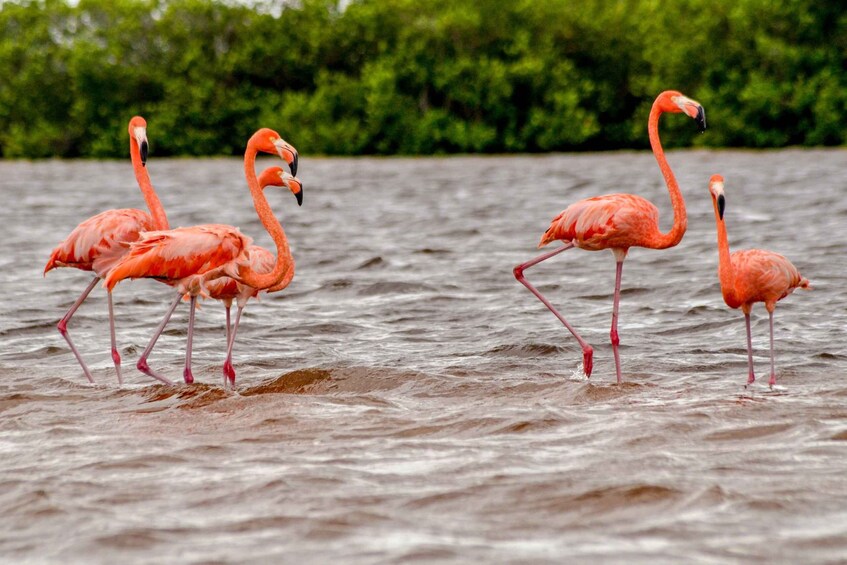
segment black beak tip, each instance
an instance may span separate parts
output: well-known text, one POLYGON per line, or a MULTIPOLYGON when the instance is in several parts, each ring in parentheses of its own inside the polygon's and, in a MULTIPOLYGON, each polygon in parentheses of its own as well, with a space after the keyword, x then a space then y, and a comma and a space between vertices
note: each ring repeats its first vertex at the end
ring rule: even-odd
POLYGON ((146 163, 148 155, 148 144, 146 140, 142 142, 140 148, 140 153, 142 165, 146 166, 146 163))
POLYGON ((299 156, 295 151, 294 156, 292 161, 290 164, 290 169, 292 176, 296 176, 297 174, 299 156))
POLYGON ((723 219, 725 208, 725 198, 723 194, 720 194, 717 199, 719 216, 720 219, 723 219))
POLYGON ((298 204, 298 206, 302 206, 303 198, 303 191, 301 186, 301 190, 295 194, 298 204))
POLYGON ((697 113, 696 119, 699 129, 701 133, 705 131, 707 127, 704 108, 700 106, 697 113))

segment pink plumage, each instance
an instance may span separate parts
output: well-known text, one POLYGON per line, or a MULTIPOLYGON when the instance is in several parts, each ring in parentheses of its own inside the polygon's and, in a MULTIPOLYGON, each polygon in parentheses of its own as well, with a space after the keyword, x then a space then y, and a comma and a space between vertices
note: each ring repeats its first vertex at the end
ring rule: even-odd
POLYGON ((759 249, 738 250, 730 254, 730 259, 734 273, 734 287, 724 294, 725 302, 732 308, 751 306, 756 302, 763 302, 771 307, 778 301, 789 295, 797 288, 809 288, 809 282, 787 258, 777 253, 759 249))
POLYGON ((651 247, 661 235, 658 225, 659 212, 656 206, 646 199, 636 195, 618 193, 584 199, 571 205, 553 219, 550 226, 541 239, 539 248, 555 240, 572 241, 576 247, 587 250, 599 250, 611 248, 626 248, 634 246, 651 247))
POLYGON ((253 241, 232 226, 216 224, 202 225, 165 231, 153 231, 141 233, 138 240, 129 245, 129 252, 118 261, 107 275, 105 281, 106 288, 111 290, 117 283, 126 278, 153 278, 176 286, 185 278, 211 270, 238 259, 253 241))
POLYGON ((616 271, 612 323, 610 334, 618 384, 622 380, 617 327, 623 261, 631 247, 663 249, 678 245, 688 227, 684 201, 674 176, 665 158, 658 134, 659 117, 665 112, 684 113, 697 121, 701 128, 705 130, 705 114, 701 105, 676 91, 664 91, 655 99, 648 120, 648 133, 652 148, 667 185, 674 214, 673 227, 665 234, 659 228, 659 212, 655 205, 640 196, 629 194, 612 194, 585 199, 572 204, 554 218, 537 246, 542 247, 554 241, 563 241, 563 246, 517 266, 513 270, 516 279, 530 290, 562 323, 576 339, 583 351, 583 371, 590 377, 593 365, 593 349, 565 319, 541 292, 524 277, 525 270, 566 250, 574 247, 591 251, 607 249, 612 251, 616 260, 616 271))
MULTIPOLYGON (((68 267, 88 271, 94 271, 96 275, 58 324, 57 329, 66 341, 90 382, 95 382, 92 375, 70 336, 68 326, 74 314, 97 284, 128 251, 128 243, 136 241, 142 231, 169 228, 167 217, 159 199, 150 181, 146 168, 147 148, 146 122, 141 116, 135 116, 129 121, 130 151, 131 159, 136 178, 150 213, 135 209, 115 209, 102 212, 80 223, 53 251, 44 268, 44 275, 55 268, 68 267)), ((109 322, 112 348, 111 352, 119 383, 122 382, 121 369, 121 358, 116 344, 115 327, 111 290, 107 294, 109 309, 109 322)))
POLYGON ((44 270, 45 274, 52 269, 62 267, 71 267, 86 271, 93 271, 102 278, 120 258, 128 252, 128 243, 136 241, 141 232, 156 229, 152 217, 144 211, 135 209, 115 209, 102 212, 82 222, 53 250, 44 270))
POLYGON ((773 315, 777 302, 792 293, 796 288, 811 289, 810 283, 786 257, 770 251, 757 249, 743 250, 730 253, 724 215, 726 204, 723 176, 714 174, 709 181, 709 190, 712 197, 716 221, 719 262, 718 272, 723 297, 726 304, 732 308, 740 308, 744 314, 747 336, 748 364, 748 385, 755 381, 752 351, 752 336, 750 314, 754 303, 763 302, 769 314, 770 338, 770 354, 771 368, 769 384, 772 388, 776 381, 775 370, 773 330, 773 315))

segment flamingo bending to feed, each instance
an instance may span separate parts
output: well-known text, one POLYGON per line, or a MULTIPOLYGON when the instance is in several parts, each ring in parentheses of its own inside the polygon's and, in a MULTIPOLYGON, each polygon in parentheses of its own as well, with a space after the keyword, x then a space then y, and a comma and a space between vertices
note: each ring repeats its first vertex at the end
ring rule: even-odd
POLYGON ((740 307, 745 316, 749 372, 747 386, 755 381, 753 362, 750 313, 754 302, 764 302, 769 315, 770 335, 770 350, 771 370, 769 384, 772 389, 776 381, 774 360, 773 315, 777 302, 792 293, 796 288, 811 289, 810 283, 786 257, 773 252, 757 249, 741 250, 730 253, 724 217, 726 202, 724 191, 724 178, 720 175, 712 175, 709 184, 709 189, 713 202, 716 220, 719 261, 718 273, 724 301, 731 308, 736 309, 740 307))
MULTIPOLYGON (((185 366, 183 375, 186 383, 192 383, 191 358, 194 317, 197 296, 203 293, 203 281, 214 276, 230 276, 249 286, 260 290, 273 287, 286 275, 289 251, 282 227, 273 214, 255 172, 255 159, 258 151, 278 154, 289 163, 292 172, 296 172, 298 157, 296 150, 271 129, 263 128, 256 132, 249 140, 245 154, 245 173, 257 214, 276 243, 278 257, 273 269, 267 273, 261 273, 251 268, 247 250, 253 240, 232 226, 212 224, 143 233, 138 241, 131 244, 129 253, 108 273, 104 284, 108 290, 125 278, 155 278, 178 288, 178 293, 137 363, 138 370, 167 384, 173 384, 170 380, 150 369, 147 360, 156 342, 184 294, 190 294, 190 303, 185 366)), ((288 187, 297 197, 298 203, 302 202, 302 185, 293 175, 270 169, 263 173, 262 184, 288 187)))
POLYGON ((640 196, 628 194, 612 194, 581 200, 571 205, 555 217, 539 243, 539 249, 555 240, 563 240, 563 246, 515 267, 513 271, 516 279, 524 285, 556 316, 578 341, 583 351, 583 371, 590 378, 593 364, 593 349, 537 289, 524 277, 524 270, 573 247, 591 251, 611 249, 616 259, 616 276, 611 330, 610 335, 616 367, 617 382, 621 384, 621 370, 619 352, 619 338, 617 330, 621 280, 623 262, 630 247, 641 247, 663 249, 675 246, 681 241, 687 226, 687 221, 684 200, 674 176, 667 162, 658 134, 658 122, 662 113, 683 113, 696 120, 702 132, 706 127, 704 108, 700 104, 675 91, 664 91, 654 100, 648 121, 648 131, 652 149, 668 188, 674 215, 673 225, 669 232, 661 233, 658 223, 659 213, 655 205, 640 196))
MULTIPOLYGON (((227 275, 204 283, 207 294, 212 298, 223 301, 226 310, 227 350, 226 359, 223 366, 224 385, 230 384, 234 385, 236 376, 232 363, 232 350, 243 309, 249 299, 257 297, 260 290, 241 283, 227 275), (231 329, 230 318, 230 312, 233 300, 236 300, 237 310, 234 325, 231 329)), ((270 251, 259 246, 251 245, 248 249, 249 259, 251 268, 257 272, 264 273, 269 272, 273 269, 275 258, 270 251)), ((269 293, 275 292, 285 289, 290 283, 293 278, 295 270, 294 260, 289 251, 287 258, 289 265, 282 279, 272 287, 264 290, 269 293)))
MULTIPOLYGON (((150 213, 135 209, 115 209, 102 212, 82 222, 53 251, 44 269, 44 274, 57 267, 71 267, 96 273, 94 278, 59 322, 57 328, 68 344, 90 382, 95 382, 91 373, 71 338, 67 327, 74 314, 91 292, 99 280, 105 276, 127 251, 126 243, 137 240, 142 231, 169 229, 168 221, 163 207, 150 181, 146 166, 148 147, 145 119, 136 115, 129 121, 130 151, 131 159, 136 178, 150 213)), ((119 383, 122 383, 121 360, 116 344, 113 302, 110 288, 108 292, 108 301, 111 342, 111 353, 119 383)))

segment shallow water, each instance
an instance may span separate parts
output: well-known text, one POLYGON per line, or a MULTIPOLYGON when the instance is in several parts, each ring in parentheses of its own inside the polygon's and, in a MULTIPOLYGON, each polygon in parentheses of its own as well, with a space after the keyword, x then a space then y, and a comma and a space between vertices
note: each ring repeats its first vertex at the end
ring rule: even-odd
MULTIPOLYGON (((580 372, 581 350, 552 315, 512 277, 511 267, 539 253, 534 247, 553 216, 575 199, 616 191, 637 193, 658 204, 665 230, 671 225, 670 203, 650 153, 423 159, 301 159, 304 207, 283 191, 269 195, 291 241, 298 272, 289 289, 248 305, 236 346, 237 390, 221 389, 225 318, 221 304, 206 302, 198 314, 194 364, 197 386, 164 387, 133 370, 135 360, 170 301, 170 290, 152 281, 123 282, 114 293, 127 383, 119 388, 110 362, 105 295, 96 290, 71 322, 71 333, 93 367, 98 386, 90 386, 54 326, 90 278, 67 268, 40 277, 50 249, 84 218, 109 207, 143 206, 128 162, 0 162, 3 231, 0 278, 6 309, 0 323, 0 516, 0 556, 4 561, 129 563, 402 562, 836 562, 847 557, 847 367, 844 252, 847 248, 847 151, 789 150, 776 152, 671 152, 669 158, 687 199, 690 228, 679 247, 663 251, 633 249, 624 265, 620 327, 625 384, 617 386, 608 338, 615 269, 611 254, 572 250, 526 272, 595 347, 595 369, 589 382, 580 372), (744 316, 722 304, 716 273, 715 225, 706 182, 713 172, 726 176, 728 230, 733 248, 764 247, 787 255, 816 288, 782 300, 776 311, 777 389, 758 384, 747 391, 744 316)), ((270 247, 249 202, 238 159, 165 160, 150 158, 150 172, 174 226, 206 222, 231 223, 270 247)), ((150 361, 176 381, 181 376, 187 307, 183 304, 150 361)), ((755 361, 760 382, 768 377, 768 323, 764 308, 754 308, 755 361)))

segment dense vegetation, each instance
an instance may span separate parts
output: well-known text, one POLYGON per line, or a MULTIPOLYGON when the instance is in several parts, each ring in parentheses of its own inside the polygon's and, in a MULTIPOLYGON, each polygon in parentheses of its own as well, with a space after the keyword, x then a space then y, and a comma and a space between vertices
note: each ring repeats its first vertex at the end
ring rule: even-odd
POLYGON ((510 152, 645 147, 648 108, 658 91, 673 87, 704 103, 711 133, 695 138, 695 127, 683 120, 668 120, 664 127, 677 130, 665 139, 681 144, 763 147, 844 144, 847 134, 847 15, 840 0, 465 0, 309 0, 257 4, 204 0, 81 0, 72 6, 65 0, 0 1, 0 155, 7 157, 76 156, 123 156, 126 152, 126 122, 135 112, 147 117, 154 154, 238 154, 252 131, 262 124, 275 128, 306 154, 422 154, 452 152, 510 152))

